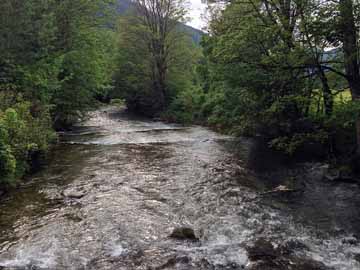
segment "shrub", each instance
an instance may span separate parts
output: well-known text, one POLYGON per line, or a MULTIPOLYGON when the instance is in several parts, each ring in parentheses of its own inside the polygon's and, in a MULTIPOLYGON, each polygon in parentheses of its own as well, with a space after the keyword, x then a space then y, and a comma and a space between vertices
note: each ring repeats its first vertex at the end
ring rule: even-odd
POLYGON ((116 99, 111 99, 110 104, 110 105, 119 106, 117 107, 125 106, 125 101, 122 99, 118 99, 114 98, 116 99))
POLYGON ((205 96, 201 88, 194 86, 180 92, 173 100, 170 105, 168 109, 163 115, 164 118, 173 121, 181 123, 188 123, 197 122, 201 120, 201 107, 204 101, 205 96))
POLYGON ((15 172, 16 168, 16 160, 14 156, 11 151, 11 149, 9 143, 9 137, 7 131, 2 124, 1 126, 0 124, 0 184, 7 183, 11 183, 14 179, 15 172))
POLYGON ((55 134, 51 127, 51 123, 48 111, 46 108, 37 109, 36 112, 32 110, 31 102, 22 101, 14 104, 12 107, 8 108, 4 111, 0 111, 0 184, 15 184, 17 180, 25 174, 31 167, 32 159, 35 153, 46 153, 49 147, 49 143, 55 139, 55 134), (36 117, 32 115, 36 113, 36 117))

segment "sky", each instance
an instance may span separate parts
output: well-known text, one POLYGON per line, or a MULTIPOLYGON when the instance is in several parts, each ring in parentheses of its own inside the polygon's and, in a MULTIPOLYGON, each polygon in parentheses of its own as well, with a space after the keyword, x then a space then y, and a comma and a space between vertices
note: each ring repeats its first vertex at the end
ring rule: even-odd
POLYGON ((190 20, 187 24, 195 28, 201 29, 202 28, 206 26, 206 23, 204 19, 202 19, 202 15, 204 12, 207 4, 201 3, 205 1, 203 0, 188 0, 189 4, 189 12, 188 16, 190 19, 190 20))

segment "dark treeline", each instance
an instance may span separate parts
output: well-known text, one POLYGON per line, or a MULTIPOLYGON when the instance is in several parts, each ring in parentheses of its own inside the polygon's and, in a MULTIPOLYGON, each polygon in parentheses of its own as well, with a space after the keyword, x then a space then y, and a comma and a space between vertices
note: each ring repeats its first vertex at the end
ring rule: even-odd
MULTIPOLYGON (((268 142, 269 146, 292 155, 310 150, 313 155, 318 154, 338 163, 358 165, 357 161, 360 153, 360 111, 359 2, 351 0, 328 1, 308 0, 243 0, 209 2, 210 19, 208 33, 202 37, 201 46, 193 41, 183 24, 187 20, 184 0, 134 0, 126 5, 128 10, 115 20, 112 13, 117 10, 114 0, 93 0, 3 0, 0 4, 0 184, 14 183, 29 170, 34 159, 46 151, 56 138, 54 130, 68 127, 96 104, 96 100, 124 99, 129 110, 146 115, 184 123, 201 123, 235 135, 260 136, 268 142)), ((342 166, 350 170, 352 166, 342 166)))

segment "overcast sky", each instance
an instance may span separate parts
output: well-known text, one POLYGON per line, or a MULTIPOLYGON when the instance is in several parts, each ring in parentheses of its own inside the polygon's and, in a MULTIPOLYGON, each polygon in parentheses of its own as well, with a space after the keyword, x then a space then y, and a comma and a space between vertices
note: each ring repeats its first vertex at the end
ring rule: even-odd
POLYGON ((199 29, 203 28, 206 24, 204 20, 202 18, 202 14, 204 13, 206 6, 206 4, 202 3, 202 0, 188 0, 189 2, 189 13, 188 15, 190 18, 191 19, 187 24, 199 29))

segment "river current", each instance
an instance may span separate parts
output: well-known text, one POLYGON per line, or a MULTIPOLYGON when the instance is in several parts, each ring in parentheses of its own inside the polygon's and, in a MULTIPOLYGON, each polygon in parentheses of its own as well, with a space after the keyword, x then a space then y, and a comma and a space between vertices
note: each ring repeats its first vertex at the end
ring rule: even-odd
POLYGON ((323 179, 321 172, 327 165, 309 163, 291 164, 271 153, 267 152, 249 139, 237 139, 219 134, 200 126, 183 126, 138 118, 112 106, 90 113, 89 119, 61 135, 61 142, 54 150, 48 165, 44 169, 29 177, 19 189, 8 194, 0 201, 0 269, 110 269, 123 270, 177 269, 181 270, 230 269, 293 269, 298 270, 325 269, 348 270, 360 269, 360 189, 357 184, 345 183, 333 183, 323 179), (184 230, 193 231, 194 237, 172 237, 174 230, 184 230))

